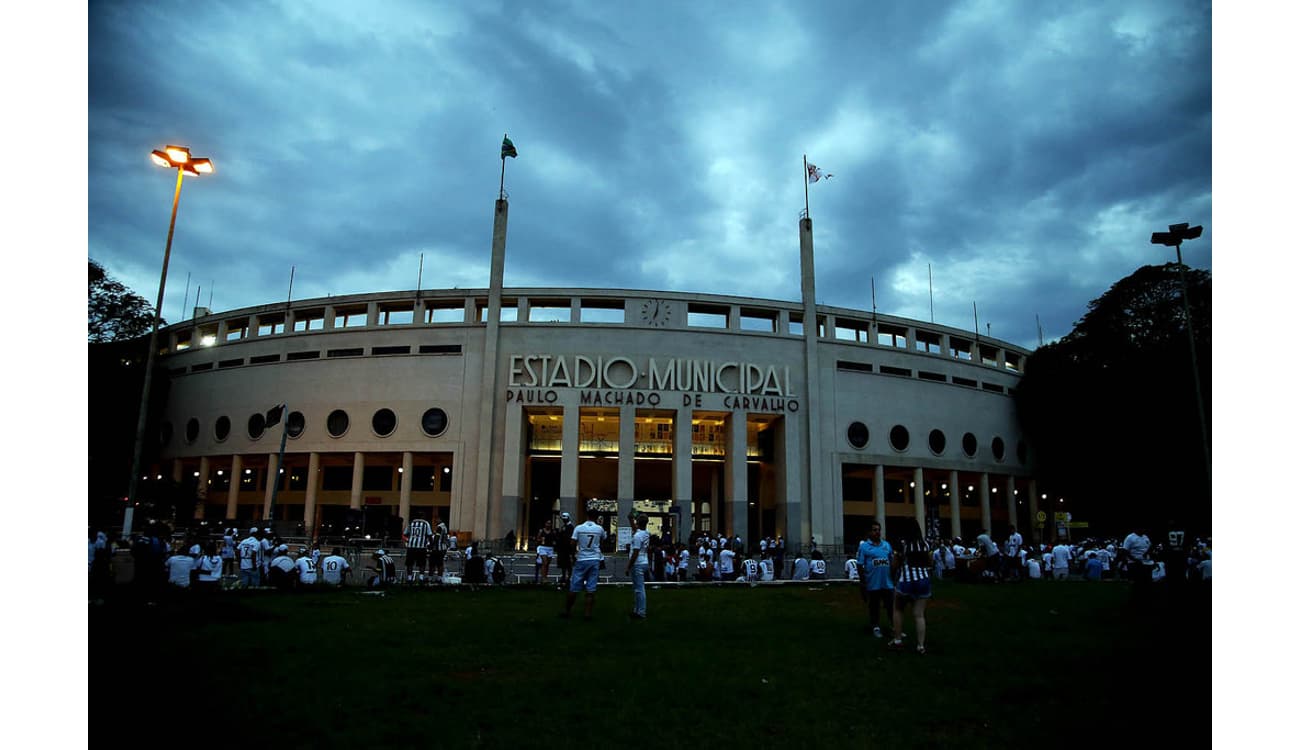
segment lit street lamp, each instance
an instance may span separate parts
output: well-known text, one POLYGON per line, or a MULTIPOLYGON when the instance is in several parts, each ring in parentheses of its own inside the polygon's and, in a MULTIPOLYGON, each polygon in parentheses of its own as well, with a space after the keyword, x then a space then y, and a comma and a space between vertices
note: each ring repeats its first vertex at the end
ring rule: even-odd
POLYGON ((1175 247, 1182 293, 1182 299, 1191 355, 1191 362, 1196 401, 1202 437, 1205 466, 1208 481, 1211 476, 1210 449, 1196 354, 1195 340, 1185 275, 1185 268, 1181 256, 1181 245, 1184 240, 1200 238, 1203 228, 1200 224, 1190 228, 1188 223, 1169 225, 1169 232, 1153 232, 1150 243, 1175 247))
POLYGON ((151 155, 153 162, 161 167, 177 169, 177 177, 156 305, 149 342, 144 377, 143 391, 138 419, 122 536, 130 537, 134 511, 138 501, 137 494, 150 394, 154 362, 157 348, 156 342, 161 313, 170 254, 183 178, 187 174, 197 177, 202 174, 211 174, 214 170, 210 158, 192 158, 188 147, 168 145, 162 150, 154 150, 151 155))

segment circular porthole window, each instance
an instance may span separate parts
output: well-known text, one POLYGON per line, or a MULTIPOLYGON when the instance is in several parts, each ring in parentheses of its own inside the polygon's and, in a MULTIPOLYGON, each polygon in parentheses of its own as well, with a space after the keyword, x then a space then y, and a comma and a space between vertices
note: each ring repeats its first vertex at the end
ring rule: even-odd
POLYGON ((376 435, 383 437, 390 435, 395 429, 397 421, 396 414, 390 409, 384 408, 375 412, 372 418, 372 428, 376 435))
POLYGON ((290 413, 286 422, 286 430, 289 437, 295 438, 301 435, 305 429, 305 416, 300 412, 296 411, 290 413))
POLYGON ((247 429, 250 439, 255 440, 259 439, 265 431, 265 415, 258 411, 249 417, 247 425, 247 429))
POLYGON ((1017 450, 1016 450, 1018 462, 1023 465, 1027 462, 1027 445, 1023 440, 1019 440, 1017 444, 1017 450))
POLYGON ((976 438, 973 434, 968 432, 962 437, 962 448, 966 456, 970 457, 974 457, 978 447, 978 443, 976 438))
POLYGON ((186 422, 185 435, 186 443, 191 443, 195 442, 199 434, 200 426, 197 418, 191 418, 186 422))
POLYGON ((161 424, 160 429, 159 440, 161 445, 167 445, 171 440, 173 436, 173 427, 170 421, 165 421, 161 424))
POLYGON ((931 451, 937 455, 942 455, 946 447, 946 437, 942 431, 934 428, 929 434, 929 446, 931 451))
POLYGON ((214 426, 214 436, 218 442, 225 441, 229 435, 231 427, 231 423, 229 417, 223 415, 216 420, 214 426))
POLYGON ((436 437, 442 434, 446 429, 448 425, 448 419, 444 410, 435 407, 426 410, 422 416, 421 425, 423 432, 430 437, 436 437))
POLYGON ((890 432, 890 442, 894 449, 901 452, 907 450, 910 443, 910 436, 908 431, 903 425, 895 425, 890 432))
POLYGON ((350 422, 348 415, 344 410, 336 409, 329 414, 327 418, 327 431, 332 437, 339 438, 347 432, 350 422))
POLYGON ((991 449, 996 461, 1001 462, 1005 455, 1005 445, 1003 439, 1000 437, 994 437, 991 442, 991 449))
POLYGON ((869 431, 864 423, 855 421, 849 425, 847 432, 847 439, 852 446, 857 449, 861 449, 865 447, 869 439, 869 431))

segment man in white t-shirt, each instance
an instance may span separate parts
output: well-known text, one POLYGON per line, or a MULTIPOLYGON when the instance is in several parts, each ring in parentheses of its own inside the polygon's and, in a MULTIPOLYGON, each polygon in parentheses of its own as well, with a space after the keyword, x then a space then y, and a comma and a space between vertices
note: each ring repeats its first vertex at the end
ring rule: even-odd
POLYGON ((809 561, 810 578, 816 580, 824 580, 826 577, 826 563, 824 559, 820 558, 814 558, 809 561))
POLYGON ((690 580, 694 573, 694 568, 691 563, 691 553, 688 546, 682 545, 678 555, 678 582, 685 582, 690 580))
POLYGON ((765 557, 759 561, 761 573, 761 580, 766 581, 774 581, 776 565, 771 557, 765 557))
POLYGON ((808 561, 801 552, 796 554, 796 557, 792 564, 792 569, 791 580, 808 580, 810 575, 810 570, 808 561))
POLYGON ((168 576, 168 584, 183 589, 189 589, 191 581, 191 572, 195 566, 195 557, 183 552, 177 552, 168 558, 164 563, 168 576))
POLYGON ((608 534, 596 521, 600 513, 593 507, 588 507, 586 512, 587 520, 582 524, 574 528, 570 539, 576 552, 574 566, 566 599, 565 609, 560 616, 564 618, 569 618, 579 590, 585 590, 584 619, 591 620, 601 561, 603 556, 600 550, 600 544, 608 534))
POLYGON ((642 512, 633 519, 633 533, 629 548, 629 560, 625 573, 631 577, 634 597, 633 608, 630 614, 631 619, 646 620, 646 599, 645 580, 649 563, 650 534, 647 530, 648 516, 642 512))
POLYGON ((1145 528, 1139 527, 1135 532, 1128 534, 1123 543, 1121 549, 1127 562, 1128 575, 1135 585, 1136 589, 1142 590, 1151 582, 1154 565, 1150 555, 1151 541, 1145 532, 1145 528))
POLYGON ((288 545, 280 544, 274 550, 274 555, 270 564, 270 581, 272 585, 281 590, 288 590, 294 587, 297 570, 293 559, 289 554, 288 545))
POLYGON ((297 571, 297 579, 300 586, 314 586, 318 580, 316 563, 310 551, 305 550, 301 550, 295 564, 297 571))
POLYGON ((237 550, 239 562, 240 587, 256 587, 260 586, 261 552, 261 542, 257 535, 259 530, 256 526, 249 530, 249 535, 239 543, 237 550))
POLYGON ((1062 543, 1055 544, 1051 551, 1051 557, 1053 576, 1055 580, 1064 580, 1068 577, 1069 571, 1069 564, 1072 558, 1070 551, 1069 545, 1062 543))
POLYGON ((1011 577, 1017 581, 1021 579, 1023 539, 1013 524, 1005 544, 1004 564, 1011 577))
POLYGON ((724 544, 719 553, 719 578, 723 581, 731 581, 735 579, 735 553, 729 546, 724 544))
POLYGON ((750 558, 743 561, 743 573, 746 581, 754 586, 761 578, 760 566, 756 560, 750 558))
POLYGON ((850 557, 845 560, 844 570, 847 580, 856 583, 860 581, 858 563, 856 558, 850 557))
POLYGON ((346 558, 342 556, 340 548, 335 547, 329 556, 324 557, 320 565, 320 573, 325 584, 332 586, 342 586, 346 577, 350 572, 351 568, 346 558))

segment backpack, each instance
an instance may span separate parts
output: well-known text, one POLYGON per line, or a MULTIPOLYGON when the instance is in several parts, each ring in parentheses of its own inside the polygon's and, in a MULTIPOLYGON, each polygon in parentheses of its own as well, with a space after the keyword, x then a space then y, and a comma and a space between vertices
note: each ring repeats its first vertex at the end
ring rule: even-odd
POLYGON ((493 583, 499 585, 504 583, 506 574, 505 567, 501 560, 495 559, 491 576, 493 583))

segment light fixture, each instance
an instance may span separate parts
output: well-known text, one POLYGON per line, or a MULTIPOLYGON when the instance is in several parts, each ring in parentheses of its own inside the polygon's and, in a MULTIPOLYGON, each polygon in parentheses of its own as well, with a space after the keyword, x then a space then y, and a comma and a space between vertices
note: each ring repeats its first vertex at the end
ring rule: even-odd
POLYGON ((970 492, 974 491, 974 487, 972 486, 968 486, 967 491, 970 492))
POLYGON ((172 163, 173 166, 178 166, 190 162, 190 153, 188 147, 168 145, 164 150, 168 158, 172 163))
POLYGON ((199 475, 200 475, 198 471, 195 471, 193 474, 194 477, 199 477, 199 475))

